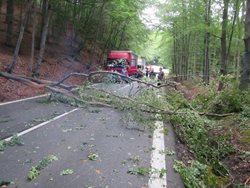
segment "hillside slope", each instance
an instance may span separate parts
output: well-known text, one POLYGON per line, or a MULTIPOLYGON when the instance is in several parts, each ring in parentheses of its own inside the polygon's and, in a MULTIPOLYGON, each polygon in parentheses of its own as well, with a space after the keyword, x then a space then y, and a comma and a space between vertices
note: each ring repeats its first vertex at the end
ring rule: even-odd
MULTIPOLYGON (((78 44, 72 40, 71 34, 69 26, 69 31, 65 33, 63 37, 55 39, 56 38, 49 37, 46 44, 46 49, 43 63, 40 70, 40 78, 50 80, 57 81, 61 79, 68 74, 74 72, 87 72, 91 70, 95 70, 96 59, 95 54, 93 55, 86 51, 77 54, 77 50, 78 44), (89 65, 91 61, 91 67, 89 65)), ((23 98, 33 96, 47 92, 40 89, 35 89, 12 80, 7 80, 4 78, 0 77, 0 102, 23 98)), ((8 47, 4 44, 5 40, 6 33, 5 33, 7 25, 4 18, 5 18, 2 13, 0 16, 0 68, 1 71, 6 71, 7 66, 12 62, 15 46, 18 35, 18 29, 17 25, 19 22, 15 19, 14 26, 13 47, 8 47)), ((31 45, 31 26, 25 32, 18 59, 15 67, 12 74, 24 75, 29 77, 31 73, 28 70, 28 64, 30 63, 31 45)), ((72 78, 66 81, 67 84, 80 84, 85 80, 82 78, 72 78)), ((36 49, 34 63, 38 54, 38 50, 36 49)))

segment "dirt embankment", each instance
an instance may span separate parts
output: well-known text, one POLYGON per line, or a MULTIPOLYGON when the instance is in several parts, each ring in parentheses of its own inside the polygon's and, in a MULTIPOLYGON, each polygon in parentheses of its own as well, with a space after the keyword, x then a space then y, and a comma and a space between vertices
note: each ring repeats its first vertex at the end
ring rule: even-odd
MULTIPOLYGON (((51 35, 47 38, 46 48, 43 63, 40 69, 40 79, 45 79, 54 81, 58 81, 67 75, 73 72, 86 72, 100 68, 96 66, 97 59, 95 53, 86 51, 79 54, 78 45, 72 37, 72 27, 66 23, 67 27, 66 32, 60 37, 53 38, 51 35)), ((22 7, 17 5, 14 8, 13 34, 12 41, 13 47, 8 47, 5 45, 7 24, 5 20, 6 8, 6 2, 1 6, 0 14, 0 71, 6 71, 7 66, 13 61, 13 54, 18 36, 20 24, 20 16, 22 12, 22 7)), ((47 92, 42 89, 35 89, 24 85, 16 81, 10 80, 0 77, 0 102, 24 98, 41 94, 47 92)), ((16 74, 26 76, 30 76, 30 71, 28 71, 28 65, 30 62, 32 34, 32 25, 30 22, 26 27, 21 46, 18 59, 12 74, 16 74)), ((66 84, 81 84, 85 79, 77 77, 66 80, 66 84)), ((36 62, 39 50, 35 50, 35 56, 34 63, 36 62)))
MULTIPOLYGON (((92 59, 88 53, 81 54, 77 60, 73 59, 70 55, 67 55, 67 49, 59 44, 55 45, 48 44, 48 48, 45 54, 44 61, 40 69, 40 79, 43 79, 55 81, 59 81, 67 75, 73 72, 86 72, 97 69, 95 65, 96 61, 92 59), (87 67, 88 60, 90 58, 94 61, 93 65, 88 70, 87 67), (61 51, 57 50, 61 48, 61 51), (57 51, 53 51, 54 48, 57 51)), ((47 91, 43 89, 35 89, 20 83, 16 81, 10 80, 0 77, 0 102, 7 101, 29 97, 45 93, 47 91)), ((28 76, 31 74, 28 70, 28 64, 30 61, 30 56, 28 51, 19 55, 16 65, 14 69, 13 74, 28 76)), ((0 45, 0 71, 6 71, 7 66, 12 62, 13 56, 13 48, 6 48, 2 42, 0 45)), ((84 82, 84 78, 74 77, 66 81, 65 83, 71 85, 78 85, 84 82)))

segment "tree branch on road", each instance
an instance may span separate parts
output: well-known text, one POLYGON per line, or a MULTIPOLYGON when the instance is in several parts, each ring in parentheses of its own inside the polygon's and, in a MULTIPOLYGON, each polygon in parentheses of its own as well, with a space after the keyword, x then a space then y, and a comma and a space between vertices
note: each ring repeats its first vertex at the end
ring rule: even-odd
MULTIPOLYGON (((60 94, 71 98, 77 101, 85 104, 98 106, 107 107, 111 108, 116 106, 108 103, 112 102, 105 100, 100 101, 101 99, 94 96, 89 96, 95 101, 90 101, 84 100, 78 96, 74 93, 76 86, 72 86, 64 84, 63 83, 70 78, 75 76, 86 77, 86 79, 90 81, 96 75, 105 75, 109 74, 113 75, 122 76, 124 77, 124 75, 115 72, 103 71, 95 71, 88 74, 84 73, 72 73, 66 76, 58 82, 30 77, 19 75, 10 74, 6 72, 0 72, 0 76, 9 79, 17 81, 34 88, 39 89, 44 88, 54 93, 60 94)), ((135 100, 131 97, 120 96, 108 91, 99 88, 89 87, 89 88, 105 93, 118 99, 130 101, 139 107, 142 112, 154 114, 163 114, 167 115, 178 114, 183 114, 183 113, 162 108, 156 106, 147 102, 142 102, 135 100)), ((155 88, 159 89, 168 86, 176 88, 177 83, 171 82, 164 84, 158 86, 141 80, 129 77, 125 77, 131 82, 135 82, 146 85, 144 89, 149 88, 155 88)), ((221 114, 202 112, 196 112, 200 115, 219 117, 229 116, 233 115, 232 113, 228 114, 221 114)), ((87 94, 80 94, 86 97, 87 94)))

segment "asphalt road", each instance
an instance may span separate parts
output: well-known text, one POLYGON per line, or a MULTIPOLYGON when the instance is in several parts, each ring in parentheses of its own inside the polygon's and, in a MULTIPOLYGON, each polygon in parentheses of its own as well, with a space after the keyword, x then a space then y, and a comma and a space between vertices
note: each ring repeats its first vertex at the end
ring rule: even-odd
MULTIPOLYGON (((161 138, 157 134, 147 131, 142 131, 139 129, 130 129, 124 123, 123 117, 118 111, 108 108, 94 108, 84 109, 76 108, 60 103, 46 103, 43 97, 9 104, 0 105, 0 134, 2 140, 16 133, 21 133, 21 139, 24 145, 18 146, 8 147, 0 153, 0 181, 10 181, 14 182, 8 187, 29 188, 29 187, 48 188, 67 187, 86 188, 117 188, 118 186, 122 188, 165 187, 184 187, 178 174, 173 171, 172 165, 175 155, 169 156, 164 156, 164 163, 156 161, 164 154, 159 154, 158 148, 154 144, 154 138, 161 138), (27 181, 27 173, 34 167, 40 163, 40 161, 51 155, 55 156, 57 160, 53 161, 41 170, 39 176, 32 181, 27 181), (147 172, 153 165, 152 161, 158 165, 163 164, 167 171, 167 179, 161 178, 160 181, 155 181, 147 172), (156 154, 156 158, 152 159, 154 155, 154 151, 156 154), (156 183, 149 183, 154 180, 156 183), (63 171, 67 175, 62 175, 63 171)), ((111 90, 117 94, 124 95, 132 95, 136 92, 137 84, 96 84, 95 87, 111 90)), ((161 143, 165 144, 162 149, 175 150, 175 145, 174 136, 172 132, 163 138, 161 143)))

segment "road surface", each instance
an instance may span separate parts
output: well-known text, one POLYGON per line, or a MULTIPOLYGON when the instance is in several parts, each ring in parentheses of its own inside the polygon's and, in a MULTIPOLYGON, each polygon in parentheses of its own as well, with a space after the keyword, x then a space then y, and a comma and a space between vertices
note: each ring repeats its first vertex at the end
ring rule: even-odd
MULTIPOLYGON (((85 109, 74 107, 60 103, 47 103, 44 97, 4 104, 0 104, 0 133, 1 139, 10 140, 11 135, 16 134, 20 135, 23 145, 19 146, 7 147, 0 154, 0 181, 10 181, 13 183, 7 187, 29 188, 33 187, 42 188, 72 187, 77 188, 113 188, 122 187, 140 188, 147 187, 151 188, 170 187, 184 187, 178 174, 174 172, 172 166, 175 155, 168 156, 159 151, 166 150, 175 150, 175 143, 173 133, 170 126, 168 128, 170 133, 166 136, 163 135, 161 130, 157 132, 143 131, 138 127, 128 128, 124 122, 123 117, 119 112, 113 109, 107 108, 94 107, 85 109), (40 163, 44 159, 52 155, 57 158, 41 170, 39 176, 35 179, 30 181, 26 178, 29 171, 40 163), (167 178, 163 172, 163 177, 159 178, 159 171, 167 170, 167 178), (148 174, 149 169, 153 171, 153 174, 148 174)), ((108 85, 102 84, 96 84, 95 87, 111 90, 117 94, 123 95, 127 96, 136 92, 137 84, 113 84, 108 85)), ((162 122, 158 122, 160 128, 167 125, 163 125, 162 122)))

